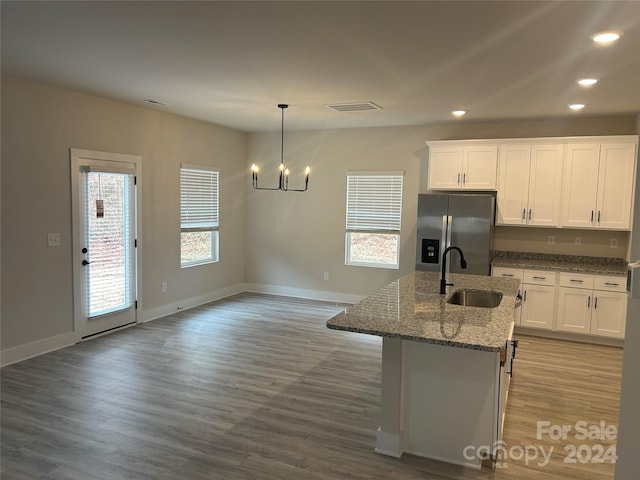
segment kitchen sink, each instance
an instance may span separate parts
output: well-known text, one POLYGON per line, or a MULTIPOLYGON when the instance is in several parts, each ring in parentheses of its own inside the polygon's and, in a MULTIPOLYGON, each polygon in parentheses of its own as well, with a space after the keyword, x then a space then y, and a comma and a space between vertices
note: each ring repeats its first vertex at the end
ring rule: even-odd
POLYGON ((496 308, 501 302, 503 294, 499 292, 468 289, 459 289, 454 291, 446 301, 446 303, 458 305, 485 308, 496 308))

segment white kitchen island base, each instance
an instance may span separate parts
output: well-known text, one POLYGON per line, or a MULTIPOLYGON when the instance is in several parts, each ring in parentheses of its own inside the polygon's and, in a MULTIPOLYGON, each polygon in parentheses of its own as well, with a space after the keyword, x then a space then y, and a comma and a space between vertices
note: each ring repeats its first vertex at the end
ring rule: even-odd
POLYGON ((396 457, 406 453, 480 469, 483 459, 490 459, 481 452, 491 453, 497 442, 501 440, 501 431, 507 388, 508 376, 501 365, 499 352, 468 349, 383 337, 382 374, 382 393, 380 427, 377 432, 376 452, 396 457))
POLYGON ((407 453, 476 468, 486 465, 495 466, 490 456, 501 437, 512 359, 514 317, 520 280, 476 275, 449 274, 448 281, 451 288, 448 295, 440 294, 441 278, 436 272, 416 271, 400 278, 327 321, 328 328, 383 337, 380 423, 376 436, 376 452, 398 458, 407 453), (454 293, 473 292, 500 296, 501 300, 495 307, 462 305, 449 301, 454 293))

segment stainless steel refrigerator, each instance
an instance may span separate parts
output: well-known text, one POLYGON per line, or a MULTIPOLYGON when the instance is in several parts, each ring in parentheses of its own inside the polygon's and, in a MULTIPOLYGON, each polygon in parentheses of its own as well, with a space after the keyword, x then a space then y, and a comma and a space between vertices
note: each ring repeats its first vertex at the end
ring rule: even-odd
POLYGON ((490 265, 493 247, 493 230, 495 211, 495 199, 492 195, 478 194, 420 194, 418 200, 416 270, 441 271, 442 254, 447 246, 456 246, 462 249, 467 265, 465 271, 460 268, 459 254, 454 250, 449 253, 451 258, 447 260, 447 272, 483 275, 490 275, 490 265))

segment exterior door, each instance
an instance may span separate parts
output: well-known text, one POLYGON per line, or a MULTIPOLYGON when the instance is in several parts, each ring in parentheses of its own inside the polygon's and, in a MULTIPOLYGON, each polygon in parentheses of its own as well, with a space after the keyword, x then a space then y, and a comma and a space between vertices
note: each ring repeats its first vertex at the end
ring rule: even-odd
POLYGON ((140 157, 86 151, 71 149, 73 184, 74 235, 73 248, 74 274, 74 324, 78 340, 121 327, 136 323, 137 293, 137 200, 136 183, 140 157))

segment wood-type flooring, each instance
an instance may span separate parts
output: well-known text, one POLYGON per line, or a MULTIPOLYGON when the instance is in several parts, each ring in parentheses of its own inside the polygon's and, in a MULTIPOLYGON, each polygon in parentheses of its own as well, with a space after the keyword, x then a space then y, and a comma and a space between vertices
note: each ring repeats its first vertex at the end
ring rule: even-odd
POLYGON ((326 329, 325 321, 343 308, 332 304, 256 294, 241 294, 5 367, 1 372, 1 479, 108 480, 112 479, 339 480, 378 479, 511 479, 528 480, 613 479, 614 466, 610 463, 592 463, 601 445, 604 451, 616 440, 576 440, 575 424, 617 426, 622 349, 521 336, 508 406, 504 434, 508 455, 503 456, 501 468, 476 470, 411 456, 395 459, 374 453, 380 398, 381 338, 326 329), (547 435, 537 435, 537 422, 571 426, 566 439, 553 440, 547 435), (549 463, 541 467, 540 447, 553 450, 549 463), (566 463, 573 445, 576 449, 576 463, 566 463), (538 453, 537 459, 518 458, 523 451, 532 456, 534 447, 538 453))

